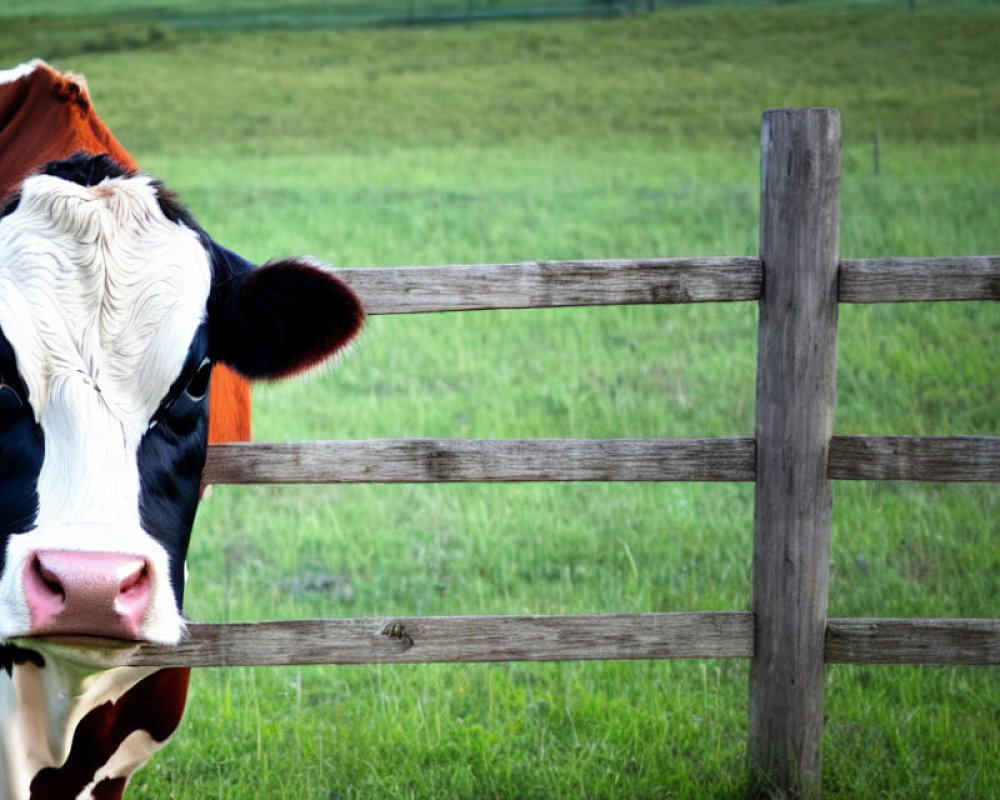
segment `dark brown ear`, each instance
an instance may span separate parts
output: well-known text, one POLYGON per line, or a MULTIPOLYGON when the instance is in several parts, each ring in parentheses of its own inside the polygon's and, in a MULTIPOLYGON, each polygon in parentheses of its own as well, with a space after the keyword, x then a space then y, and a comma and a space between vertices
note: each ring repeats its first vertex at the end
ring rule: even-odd
MULTIPOLYGON (((253 379, 285 377, 317 365, 341 349, 355 337, 364 323, 365 313, 357 296, 345 283, 326 270, 302 260, 289 259, 245 271, 231 268, 218 270, 209 303, 210 352, 212 360, 225 363, 246 377, 253 379)), ((243 260, 228 251, 218 248, 224 257, 243 260)))

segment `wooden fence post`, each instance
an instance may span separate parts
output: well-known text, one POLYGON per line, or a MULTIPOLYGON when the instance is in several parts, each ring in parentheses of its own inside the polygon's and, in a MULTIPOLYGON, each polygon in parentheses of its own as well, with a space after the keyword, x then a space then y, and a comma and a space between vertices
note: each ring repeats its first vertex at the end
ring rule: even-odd
POLYGON ((824 697, 824 636, 827 614, 832 487, 826 473, 836 399, 837 285, 839 256, 841 151, 840 115, 835 108, 770 110, 762 118, 760 255, 763 265, 763 286, 760 307, 756 412, 756 486, 753 573, 753 609, 755 616, 755 650, 750 673, 749 758, 757 796, 788 798, 819 797, 824 697))

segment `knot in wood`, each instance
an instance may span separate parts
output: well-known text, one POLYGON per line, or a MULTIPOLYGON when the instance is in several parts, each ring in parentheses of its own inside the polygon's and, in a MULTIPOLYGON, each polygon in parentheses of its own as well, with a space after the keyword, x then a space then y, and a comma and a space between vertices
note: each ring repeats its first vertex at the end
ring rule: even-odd
POLYGON ((413 646, 414 642, 412 638, 407 631, 404 623, 400 621, 394 621, 386 624, 380 633, 388 638, 399 642, 404 650, 408 649, 413 646))

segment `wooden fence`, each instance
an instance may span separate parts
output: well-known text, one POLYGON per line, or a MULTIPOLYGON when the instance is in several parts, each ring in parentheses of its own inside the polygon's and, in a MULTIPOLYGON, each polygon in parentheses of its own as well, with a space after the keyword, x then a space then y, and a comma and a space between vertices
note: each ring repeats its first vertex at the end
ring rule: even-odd
POLYGON ((185 666, 699 658, 750 658, 750 765, 763 792, 786 796, 818 796, 825 663, 890 664, 1000 664, 1000 619, 832 619, 827 617, 833 480, 1000 481, 1000 437, 833 436, 838 304, 950 300, 1000 300, 1000 257, 910 258, 839 260, 841 133, 836 109, 769 110, 762 120, 760 257, 518 263, 497 265, 343 270, 339 274, 359 292, 370 314, 617 304, 758 301, 760 305, 755 437, 652 440, 529 440, 411 439, 220 445, 210 448, 205 479, 212 483, 610 481, 753 481, 756 485, 752 610, 747 612, 348 619, 192 625, 189 638, 177 647, 142 646, 122 655, 123 664, 185 666))

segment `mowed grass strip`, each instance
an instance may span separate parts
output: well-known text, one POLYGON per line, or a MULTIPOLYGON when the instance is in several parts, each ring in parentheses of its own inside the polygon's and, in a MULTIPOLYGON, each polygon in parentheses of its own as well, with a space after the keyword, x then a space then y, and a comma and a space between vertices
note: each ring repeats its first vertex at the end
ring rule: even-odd
MULTIPOLYGON (((145 23, 119 20, 121 35, 96 46, 90 22, 59 20, 33 33, 61 67, 85 72, 105 119, 147 167, 168 180, 219 240, 258 260, 307 250, 345 267, 577 258, 752 254, 756 251, 759 114, 771 105, 824 104, 843 108, 846 140, 843 253, 848 256, 996 253, 1000 227, 998 18, 989 14, 712 9, 617 21, 351 33, 177 32, 147 37, 145 23)), ((133 783, 137 797, 737 797, 745 790, 746 663, 700 662, 198 670, 190 712, 176 740, 133 783)), ((323 616, 745 609, 749 606, 752 487, 745 485, 526 485, 512 486, 219 487, 199 512, 186 611, 204 622, 323 616)), ((752 433, 756 328, 753 304, 569 309, 377 318, 337 372, 258 391, 257 438, 283 440, 393 436, 714 436, 752 433)), ((1000 677, 995 669, 830 668, 824 764, 827 797, 1000 796, 1000 677)), ((836 487, 831 615, 996 616, 1000 585, 996 487, 844 484, 836 487)), ((997 308, 987 304, 842 307, 838 433, 997 433, 997 308)), ((0 33, 18 58, 26 46, 15 20, 0 33)))

